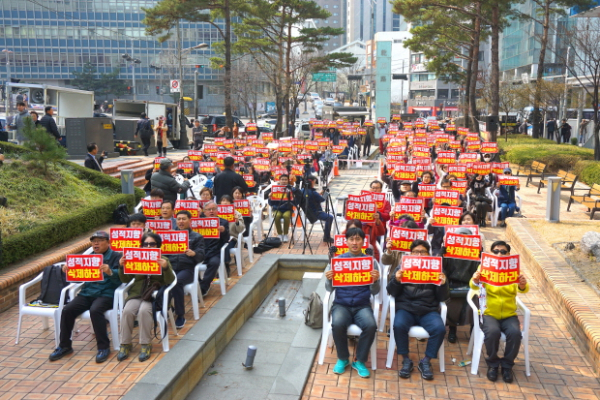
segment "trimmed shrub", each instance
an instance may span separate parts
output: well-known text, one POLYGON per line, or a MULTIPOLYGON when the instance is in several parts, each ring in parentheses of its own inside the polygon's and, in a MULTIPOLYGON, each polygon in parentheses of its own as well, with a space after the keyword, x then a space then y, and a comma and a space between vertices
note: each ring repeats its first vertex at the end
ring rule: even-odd
POLYGON ((538 161, 548 165, 549 171, 556 171, 560 169, 572 169, 579 160, 593 160, 593 150, 582 148, 577 146, 550 144, 525 144, 512 146, 501 156, 502 160, 521 165, 528 165, 534 161, 538 161))
POLYGON ((14 155, 19 156, 26 153, 29 153, 29 150, 22 146, 17 145, 9 142, 0 142, 0 149, 2 149, 5 155, 16 156, 14 155))
POLYGON ((579 175, 580 180, 588 185, 596 184, 600 184, 600 163, 595 161, 578 161, 574 168, 574 173, 579 175))

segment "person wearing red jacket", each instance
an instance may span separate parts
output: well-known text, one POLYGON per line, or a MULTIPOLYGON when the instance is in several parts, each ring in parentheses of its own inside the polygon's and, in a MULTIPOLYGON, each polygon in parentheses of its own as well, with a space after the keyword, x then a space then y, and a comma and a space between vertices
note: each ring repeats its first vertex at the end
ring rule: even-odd
MULTIPOLYGON (((385 225, 390 219, 391 206, 387 198, 384 202, 382 209, 378 210, 380 218, 383 222, 384 228, 384 234, 385 232, 385 225)), ((383 185, 381 181, 376 180, 370 183, 370 191, 377 193, 382 193, 383 189, 383 185)))

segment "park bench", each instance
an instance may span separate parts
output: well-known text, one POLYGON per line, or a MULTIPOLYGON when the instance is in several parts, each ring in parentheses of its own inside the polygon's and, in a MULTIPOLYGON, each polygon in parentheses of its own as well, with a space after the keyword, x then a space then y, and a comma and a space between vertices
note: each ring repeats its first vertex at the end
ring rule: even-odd
POLYGON ((524 171, 527 176, 526 185, 527 188, 530 182, 531 183, 533 178, 537 178, 544 179, 544 175, 547 169, 547 165, 543 163, 537 161, 533 161, 531 165, 524 171))
POLYGON ((579 196, 571 195, 568 204, 567 211, 570 211, 570 207, 573 202, 577 202, 583 205, 588 208, 591 213, 590 219, 594 218, 595 211, 600 210, 600 184, 593 184, 591 188, 587 189, 589 193, 579 196))
MULTIPOLYGON (((571 195, 573 195, 575 190, 588 190, 584 188, 575 188, 576 183, 578 179, 578 176, 563 170, 559 170, 556 176, 561 178, 561 191, 567 190, 571 192, 571 195)), ((542 187, 548 184, 547 176, 545 176, 540 179, 537 192, 539 194, 542 187)))

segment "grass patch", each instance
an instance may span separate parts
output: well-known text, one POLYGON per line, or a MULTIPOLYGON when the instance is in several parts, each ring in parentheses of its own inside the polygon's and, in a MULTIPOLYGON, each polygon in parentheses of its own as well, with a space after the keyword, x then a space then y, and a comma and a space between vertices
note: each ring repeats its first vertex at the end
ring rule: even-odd
POLYGON ((529 222, 532 226, 550 245, 565 242, 579 242, 585 233, 589 231, 599 231, 598 222, 596 221, 565 220, 558 223, 551 223, 542 219, 530 219, 529 222))

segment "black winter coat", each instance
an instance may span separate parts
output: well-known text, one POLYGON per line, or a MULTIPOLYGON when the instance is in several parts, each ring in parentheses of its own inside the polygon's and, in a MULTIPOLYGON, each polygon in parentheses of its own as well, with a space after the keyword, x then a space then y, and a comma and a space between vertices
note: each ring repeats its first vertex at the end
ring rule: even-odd
POLYGON ((387 292, 396 299, 396 310, 405 310, 415 315, 422 316, 434 311, 438 311, 439 303, 448 299, 449 295, 449 289, 447 280, 444 285, 438 286, 431 284, 402 284, 394 278, 387 284, 387 292))

